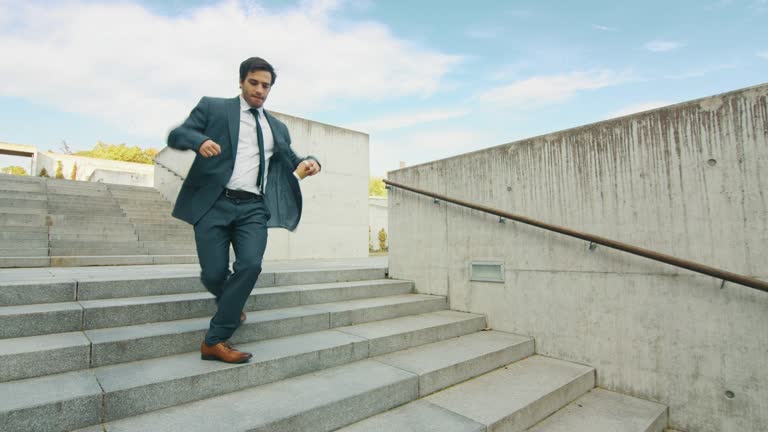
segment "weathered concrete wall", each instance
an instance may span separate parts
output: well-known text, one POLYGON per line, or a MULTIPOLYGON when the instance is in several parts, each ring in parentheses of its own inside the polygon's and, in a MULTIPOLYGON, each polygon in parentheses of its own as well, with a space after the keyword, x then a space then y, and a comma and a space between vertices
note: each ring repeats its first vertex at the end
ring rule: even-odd
MULTIPOLYGON (((281 229, 270 230, 265 260, 288 259, 337 258, 368 257, 368 194, 369 162, 368 135, 361 133, 279 113, 271 112, 288 126, 291 136, 293 149, 300 155, 314 155, 322 162, 322 171, 319 175, 305 179, 301 183, 303 198, 303 219, 295 233, 281 229)), ((155 186, 166 197, 174 203, 182 182, 195 156, 193 152, 182 152, 165 147, 156 158, 158 164, 155 169, 156 182, 155 186)))
MULTIPOLYGON (((499 223, 497 218, 396 189, 389 192, 390 276, 415 280, 418 292, 449 295, 451 308, 487 314, 492 328, 534 336, 538 353, 596 366, 599 386, 670 405, 670 426, 689 431, 763 431, 768 422, 768 294, 729 283, 722 290, 718 280, 603 247, 590 251, 586 242, 514 222, 499 223), (469 265, 472 260, 496 260, 505 264, 505 283, 469 282, 469 265)), ((389 173, 390 180, 587 232, 759 278, 768 278, 768 97, 768 84, 517 142, 389 173)))
MULTIPOLYGON (((383 228, 385 232, 389 236, 388 219, 388 206, 386 197, 375 197, 371 196, 369 199, 369 216, 370 238, 369 243, 372 249, 376 251, 380 250, 379 233, 383 228)), ((388 246, 388 241, 386 243, 388 246)))
POLYGON ((75 180, 88 181, 100 181, 110 183, 152 187, 153 183, 154 168, 152 165, 118 161, 101 159, 48 152, 41 152, 36 154, 35 163, 35 171, 32 175, 38 175, 44 167, 51 178, 55 176, 58 161, 62 161, 62 172, 65 179, 70 179, 73 166, 77 163, 77 174, 75 180), (91 178, 95 170, 102 170, 101 174, 97 173, 95 177, 91 178))

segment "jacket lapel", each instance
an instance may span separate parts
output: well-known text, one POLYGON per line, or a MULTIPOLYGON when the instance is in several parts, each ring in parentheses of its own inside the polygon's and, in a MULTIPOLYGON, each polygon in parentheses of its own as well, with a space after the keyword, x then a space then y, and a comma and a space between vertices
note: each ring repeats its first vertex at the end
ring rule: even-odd
POLYGON ((232 158, 234 159, 237 153, 238 142, 239 138, 240 112, 240 99, 239 96, 232 99, 229 99, 226 106, 226 113, 228 122, 228 126, 232 151, 232 158))
POLYGON ((274 118, 268 111, 264 110, 265 116, 269 124, 272 134, 274 142, 274 147, 273 152, 277 152, 281 149, 284 144, 281 134, 276 130, 274 118))

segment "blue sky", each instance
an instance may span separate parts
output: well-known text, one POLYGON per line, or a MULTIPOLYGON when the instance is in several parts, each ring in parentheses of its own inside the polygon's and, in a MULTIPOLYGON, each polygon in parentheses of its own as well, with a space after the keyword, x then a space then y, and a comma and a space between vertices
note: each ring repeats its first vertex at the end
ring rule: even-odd
MULTIPOLYGON (((416 0, 194 1, 0 0, 0 141, 34 145, 57 152, 63 139, 74 150, 90 149, 98 141, 161 148, 168 130, 182 120, 202 95, 229 97, 237 94, 237 65, 246 57, 259 54, 277 66, 279 76, 266 108, 370 133, 371 175, 382 175, 402 161, 412 165, 643 110, 768 82, 768 0, 588 1, 490 1, 416 0)), ((18 158, 0 157, 0 165, 21 164, 18 158)))

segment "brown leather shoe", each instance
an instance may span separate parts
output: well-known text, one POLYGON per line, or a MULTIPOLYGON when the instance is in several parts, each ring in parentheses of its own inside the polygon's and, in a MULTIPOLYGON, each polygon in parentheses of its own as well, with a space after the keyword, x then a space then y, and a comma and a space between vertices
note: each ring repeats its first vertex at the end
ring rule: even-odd
POLYGON ((252 357, 252 353, 243 352, 233 349, 225 342, 218 343, 212 346, 208 346, 204 341, 201 346, 201 360, 216 360, 228 363, 243 363, 248 361, 252 357))
POLYGON ((240 322, 241 324, 245 322, 247 317, 245 313, 246 312, 241 312, 240 318, 240 322))

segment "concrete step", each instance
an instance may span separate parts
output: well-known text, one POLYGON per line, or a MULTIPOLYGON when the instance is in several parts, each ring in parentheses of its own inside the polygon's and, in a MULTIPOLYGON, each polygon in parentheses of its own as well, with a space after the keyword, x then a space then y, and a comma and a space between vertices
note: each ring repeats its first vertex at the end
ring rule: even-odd
POLYGON ((97 223, 91 224, 87 223, 80 223, 73 221, 65 221, 67 222, 54 224, 50 226, 50 231, 51 235, 85 234, 100 235, 105 235, 114 234, 118 236, 130 235, 135 236, 136 232, 134 226, 124 221, 118 224, 109 224, 97 223))
POLYGON ((123 209, 124 213, 130 218, 145 219, 162 218, 160 219, 172 218, 171 213, 172 209, 156 211, 146 211, 142 210, 138 211, 132 211, 123 209))
POLYGON ((7 198, 0 196, 0 208, 39 208, 43 209, 47 208, 47 204, 46 200, 40 199, 31 199, 19 197, 17 198, 7 198))
POLYGON ((84 240, 50 240, 50 248, 92 248, 96 246, 107 249, 116 248, 134 248, 140 246, 137 240, 125 242, 110 241, 108 242, 96 242, 84 240))
POLYGON ((168 235, 169 236, 186 235, 194 237, 194 228, 188 224, 185 226, 177 226, 175 225, 171 226, 161 225, 157 226, 141 225, 136 225, 136 231, 140 236, 144 235, 145 236, 168 235))
POLYGON ((17 192, 36 193, 46 193, 45 184, 30 183, 20 182, 16 182, 0 181, 0 192, 12 192, 19 193, 17 192))
MULTIPOLYGON (((238 346, 239 349, 254 353, 255 357, 248 363, 234 368, 220 363, 213 366, 201 364, 198 352, 182 355, 95 369, 95 374, 105 391, 104 418, 108 421, 119 419, 202 399, 217 396, 364 359, 370 356, 370 345, 377 342, 339 331, 329 330, 319 332, 276 339, 238 346), (195 392, 183 391, 193 385, 199 390, 195 392)), ((466 358, 463 367, 471 364, 480 370, 486 371, 504 365, 497 362, 491 364, 478 358, 491 353, 514 362, 522 356, 514 351, 532 352, 532 341, 525 347, 523 337, 503 343, 487 344, 484 351, 473 358, 466 358)), ((461 336, 464 342, 475 335, 465 336, 483 318, 474 314, 470 320, 456 318, 455 323, 443 325, 442 330, 461 336)), ((402 340, 409 339, 410 332, 405 331, 392 336, 402 340)), ((441 343, 453 343, 454 349, 460 341, 454 338, 441 343)), ((413 353, 419 348, 412 348, 413 353)))
MULTIPOLYGON (((27 239, 20 241, 17 239, 4 239, 0 238, 0 250, 5 249, 27 249, 48 248, 48 239, 27 239)), ((18 256, 18 254, 14 254, 16 255, 11 256, 18 256)))
MULTIPOLYGON (((125 326, 155 322, 181 320, 199 317, 210 317, 215 311, 216 305, 213 296, 207 292, 113 299, 79 301, 84 309, 83 329, 94 329, 125 326)), ((253 311, 288 308, 296 306, 389 296, 411 293, 412 289, 412 282, 392 280, 378 280, 374 281, 306 285, 272 288, 265 288, 254 290, 245 306, 244 311, 253 311)))
POLYGON ((116 233, 104 230, 96 234, 81 231, 65 233, 52 233, 49 235, 51 241, 66 241, 97 242, 97 243, 112 242, 122 243, 131 242, 136 245, 138 241, 138 237, 133 230, 122 230, 116 233))
POLYGON ((190 245, 195 246, 195 239, 194 234, 190 229, 190 231, 181 233, 171 234, 145 234, 139 233, 138 236, 139 241, 148 242, 174 242, 185 243, 190 245))
POLYGON ((123 247, 115 247, 107 248, 97 247, 68 248, 55 248, 51 247, 49 255, 52 257, 77 256, 119 256, 142 255, 148 255, 146 250, 138 247, 131 247, 127 246, 123 247))
POLYGON ((82 307, 75 302, 40 304, 0 307, 0 339, 32 336, 57 333, 79 331, 82 326, 82 307))
POLYGON ((49 251, 48 247, 28 248, 24 244, 24 247, 16 247, 18 248, 9 247, 10 245, 0 246, 0 257, 49 257, 49 251))
POLYGON ((0 189, 0 201, 7 200, 32 200, 45 202, 49 199, 46 193, 22 192, 4 190, 0 189))
POLYGON ((96 266, 138 265, 162 264, 181 263, 191 263, 189 262, 177 262, 159 261, 156 256, 148 255, 109 255, 91 256, 74 255, 70 256, 50 256, 50 267, 73 267, 96 266))
POLYGON ((45 267, 49 267, 51 262, 50 257, 44 257, 0 257, 0 268, 26 268, 45 267))
POLYGON ((124 216, 116 215, 92 215, 88 214, 76 215, 71 215, 60 214, 56 215, 48 215, 49 225, 70 226, 81 226, 91 224, 97 227, 102 227, 106 226, 119 225, 130 226, 130 222, 124 216))
POLYGON ((128 217, 128 220, 132 223, 139 225, 147 225, 168 226, 189 227, 189 224, 180 220, 176 219, 169 215, 164 216, 150 217, 128 217))
MULTIPOLYGON (((172 275, 168 276, 143 276, 139 274, 120 277, 90 277, 78 281, 78 300, 118 299, 122 298, 207 292, 200 282, 198 270, 194 270, 185 276, 172 275)), ((261 274, 255 288, 276 287, 289 287, 313 284, 319 288, 323 284, 356 283, 360 286, 365 285, 369 281, 384 279, 385 270, 381 268, 362 268, 360 269, 344 269, 301 271, 266 271, 261 274)))
POLYGON ((3 389, 0 395, 0 421, 4 431, 13 432, 31 431, 60 432, 68 431, 99 423, 103 396, 100 385, 91 371, 85 370, 32 379, 8 382, 0 384, 3 389))
POLYGON ((196 250, 195 246, 182 247, 170 248, 159 246, 155 246, 157 247, 145 248, 147 253, 158 256, 169 255, 195 254, 196 254, 196 250))
POLYGON ((341 429, 338 432, 426 431, 430 430, 451 431, 503 431, 522 432, 587 392, 594 387, 595 379, 594 370, 590 367, 539 356, 533 356, 454 386, 416 401, 341 429))
POLYGON ((48 225, 39 225, 37 226, 2 226, 2 233, 48 233, 48 225))
MULTIPOLYGON (((445 363, 431 368, 426 366, 417 372, 389 366, 372 358, 342 365, 238 392, 173 407, 162 411, 131 417, 106 424, 108 430, 122 431, 145 430, 150 424, 159 425, 164 430, 205 431, 217 423, 230 430, 330 431, 418 398, 418 382, 425 375, 446 375, 446 382, 453 384, 465 379, 460 373, 449 379, 445 363), (224 403, 231 406, 227 413, 220 409, 224 403), (236 398, 241 404, 230 405, 236 398)), ((448 369, 454 371, 465 369, 489 370, 502 365, 486 360, 495 352, 497 360, 505 357, 516 360, 512 352, 519 349, 522 338, 510 335, 514 339, 500 345, 496 340, 476 352, 478 357, 467 356, 460 364, 451 364, 448 369)), ((442 354, 461 349, 461 343, 477 334, 438 343, 443 345, 442 354)), ((414 365, 423 354, 418 347, 410 350, 414 365)), ((422 348, 435 352, 435 348, 428 345, 422 348)))
POLYGON ((64 204, 62 203, 58 204, 49 202, 47 207, 49 211, 54 212, 70 211, 74 212, 88 210, 101 210, 99 211, 110 210, 112 211, 117 210, 122 212, 122 209, 117 205, 113 203, 99 203, 101 204, 72 202, 64 204))
POLYGON ((32 207, 1 207, 5 205, 0 202, 0 214, 28 214, 45 216, 48 212, 47 208, 42 207, 38 208, 32 207))
POLYGON ((16 226, 35 227, 46 226, 46 216, 42 214, 7 213, 0 213, 0 230, 5 231, 5 226, 16 226))
POLYGON ((157 197, 149 198, 141 198, 135 199, 127 198, 115 197, 115 200, 123 207, 129 209, 139 209, 143 208, 164 207, 172 207, 172 204, 161 196, 157 197))
POLYGON ((88 369, 90 365, 90 342, 84 334, 80 331, 65 333, 8 339, 0 339, 0 382, 3 382, 55 374, 77 370, 88 369))
MULTIPOLYGON (((93 372, 105 392, 103 417, 108 420, 119 419, 205 398, 220 395, 343 364, 364 359, 370 356, 372 346, 384 348, 382 339, 368 339, 351 334, 345 331, 324 330, 317 332, 298 335, 241 345, 237 347, 254 353, 254 357, 249 363, 235 366, 218 363, 201 362, 198 350, 185 354, 97 368, 93 372)), ((412 335, 426 332, 433 335, 433 341, 441 341, 448 337, 453 338, 471 333, 485 324, 482 316, 445 311, 441 317, 424 315, 423 325, 432 325, 428 318, 443 320, 439 326, 407 329, 396 324, 396 320, 387 320, 400 331, 390 331, 389 340, 396 339, 411 347, 426 342, 412 335)), ((354 326, 344 329, 354 331, 354 326)), ((497 351, 504 348, 496 346, 497 351)))
POLYGON ((72 217, 85 217, 92 220, 99 217, 111 217, 124 218, 125 216, 123 212, 118 208, 91 208, 83 207, 85 208, 73 209, 61 209, 49 208, 46 212, 50 215, 66 215, 72 217))
POLYGON ((15 241, 17 245, 21 242, 31 241, 38 240, 48 240, 48 235, 47 231, 4 231, 0 232, 0 242, 5 241, 15 241))
POLYGON ((530 429, 530 432, 663 432, 668 424, 668 412, 667 407, 656 403, 600 389, 594 389, 530 429))
MULTIPOLYGON (((403 295, 276 309, 248 312, 248 319, 238 330, 233 339, 234 343, 254 342, 274 338, 325 330, 331 328, 442 310, 447 307, 445 298, 414 294, 403 295)), ((179 321, 158 322, 125 327, 118 327, 84 331, 92 343, 92 365, 98 366, 159 357, 197 350, 209 324, 210 318, 206 317, 179 321)))
POLYGON ((77 281, 26 280, 28 281, 1 282, 0 287, 0 307, 5 306, 11 306, 66 302, 72 302, 76 301, 77 281))

